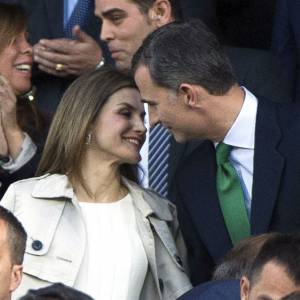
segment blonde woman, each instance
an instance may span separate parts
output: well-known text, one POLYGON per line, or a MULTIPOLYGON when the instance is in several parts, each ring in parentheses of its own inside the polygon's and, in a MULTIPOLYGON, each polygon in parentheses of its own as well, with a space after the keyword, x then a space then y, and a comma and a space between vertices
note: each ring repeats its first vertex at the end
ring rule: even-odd
POLYGON ((57 281, 79 289, 96 299, 131 300, 175 299, 192 287, 182 265, 182 253, 175 247, 182 243, 174 206, 154 193, 143 189, 135 183, 136 165, 141 158, 139 151, 143 144, 146 130, 143 122, 144 110, 139 93, 132 79, 114 70, 102 69, 85 75, 76 80, 66 92, 53 120, 38 171, 39 177, 21 181, 11 185, 1 202, 2 205, 13 211, 23 224, 29 236, 24 263, 24 278, 18 294, 25 293, 30 287, 35 289, 57 281))

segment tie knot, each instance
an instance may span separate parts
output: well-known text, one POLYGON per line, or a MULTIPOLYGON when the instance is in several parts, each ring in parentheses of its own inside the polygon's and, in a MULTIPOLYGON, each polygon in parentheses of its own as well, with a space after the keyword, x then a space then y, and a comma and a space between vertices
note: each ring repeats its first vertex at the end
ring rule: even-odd
POLYGON ((226 162, 228 162, 229 158, 229 155, 232 148, 232 146, 225 144, 222 142, 221 142, 217 145, 216 152, 216 157, 217 165, 220 165, 226 162))

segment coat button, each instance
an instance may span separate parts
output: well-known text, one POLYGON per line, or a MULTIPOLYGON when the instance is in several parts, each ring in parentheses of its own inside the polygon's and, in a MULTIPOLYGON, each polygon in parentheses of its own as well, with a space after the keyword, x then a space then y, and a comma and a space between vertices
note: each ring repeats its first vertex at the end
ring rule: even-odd
POLYGON ((159 285, 161 292, 162 294, 164 289, 164 284, 162 279, 160 278, 157 280, 159 281, 159 285))
POLYGON ((174 256, 177 263, 182 267, 183 267, 183 264, 181 258, 177 255, 174 256))
POLYGON ((41 250, 43 247, 43 246, 42 242, 38 240, 34 240, 32 243, 32 248, 37 251, 41 250))

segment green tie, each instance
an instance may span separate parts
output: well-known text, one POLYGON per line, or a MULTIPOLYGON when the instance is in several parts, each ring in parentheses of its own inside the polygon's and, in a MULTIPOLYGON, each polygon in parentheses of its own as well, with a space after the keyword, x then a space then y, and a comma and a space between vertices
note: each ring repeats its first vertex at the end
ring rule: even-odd
POLYGON ((229 155, 232 147, 221 142, 218 145, 216 149, 217 173, 217 188, 220 205, 228 232, 233 244, 235 244, 242 239, 250 235, 250 226, 246 210, 244 199, 243 191, 238 177, 236 171, 229 161, 229 155))

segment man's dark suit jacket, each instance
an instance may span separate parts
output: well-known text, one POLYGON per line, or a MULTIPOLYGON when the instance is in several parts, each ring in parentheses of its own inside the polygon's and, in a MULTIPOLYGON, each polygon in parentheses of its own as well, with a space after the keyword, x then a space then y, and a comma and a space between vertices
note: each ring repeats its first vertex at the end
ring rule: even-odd
POLYGON ((278 56, 280 60, 283 74, 292 84, 293 88, 293 96, 296 101, 300 101, 300 75, 299 71, 300 57, 300 20, 299 16, 300 8, 300 2, 293 0, 278 0, 277 3, 273 32, 272 48, 278 56))
MULTIPOLYGON (((300 230, 300 112, 300 107, 297 103, 281 104, 274 103, 259 98, 255 134, 254 170, 253 179, 251 215, 250 221, 251 225, 251 235, 259 234, 271 231, 291 232, 300 230)), ((213 143, 206 140, 201 143, 182 161, 177 170, 172 188, 173 201, 177 204, 180 224, 187 247, 193 285, 209 280, 214 267, 233 246, 225 226, 218 199, 216 187, 216 173, 215 150, 213 143)))
MULTIPOLYGON (((0 0, 0 2, 9 3, 17 3, 22 5, 25 9, 28 19, 29 42, 33 45, 43 38, 48 39, 64 38, 63 28, 64 0, 0 0)), ((46 112, 51 114, 55 112, 57 106, 63 94, 66 89, 75 78, 61 78, 44 73, 35 68, 33 75, 33 82, 37 89, 37 101, 39 108, 46 112)), ((100 28, 100 23, 94 15, 94 11, 91 11, 89 18, 89 22, 82 29, 96 40, 100 44, 99 38, 100 28)), ((101 47, 105 50, 105 55, 107 58, 107 51, 103 43, 101 43, 101 47)))
POLYGON ((216 281, 211 281, 200 285, 194 288, 176 300, 240 300, 240 280, 218 280, 216 281))

